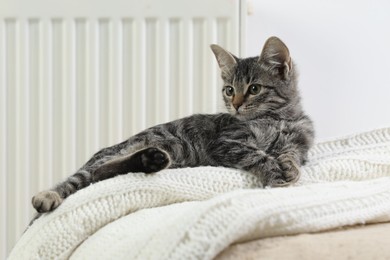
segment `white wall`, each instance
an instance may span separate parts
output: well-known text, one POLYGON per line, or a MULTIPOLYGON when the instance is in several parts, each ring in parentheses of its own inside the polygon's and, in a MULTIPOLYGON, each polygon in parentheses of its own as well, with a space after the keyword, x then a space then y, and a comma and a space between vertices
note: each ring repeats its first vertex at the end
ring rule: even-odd
POLYGON ((390 125, 390 1, 382 0, 373 1, 365 0, 333 0, 329 1, 311 0, 296 0, 292 1, 274 0, 253 0, 253 15, 248 17, 247 30, 248 37, 247 46, 247 56, 258 55, 266 38, 273 35, 280 37, 287 45, 293 58, 297 64, 300 72, 300 85, 305 109, 312 117, 315 122, 318 138, 322 139, 390 125))

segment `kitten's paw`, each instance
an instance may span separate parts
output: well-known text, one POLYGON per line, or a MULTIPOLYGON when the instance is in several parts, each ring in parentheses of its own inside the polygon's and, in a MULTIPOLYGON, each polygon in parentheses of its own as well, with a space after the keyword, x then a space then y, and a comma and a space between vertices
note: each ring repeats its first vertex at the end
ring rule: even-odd
POLYGON ((299 178, 301 173, 300 168, 298 164, 293 157, 287 154, 283 154, 278 157, 278 160, 281 168, 283 172, 283 175, 287 183, 290 184, 297 182, 299 178))
POLYGON ((268 159, 264 165, 263 172, 264 173, 263 184, 264 186, 275 187, 282 187, 287 186, 296 182, 299 178, 300 174, 300 170, 298 165, 293 158, 287 155, 282 155, 275 159, 268 159))
POLYGON ((151 173, 159 171, 166 168, 169 165, 170 161, 168 154, 158 148, 148 148, 144 150, 143 149, 141 157, 142 163, 144 167, 144 172, 147 173, 151 173))
POLYGON ((40 192, 32 198, 32 204, 35 209, 40 213, 48 212, 53 210, 59 206, 62 202, 63 200, 57 192, 53 191, 43 191, 41 192, 40 192))
POLYGON ((280 176, 277 177, 272 179, 271 179, 263 186, 272 187, 284 187, 290 185, 290 183, 285 180, 280 176))
POLYGON ((265 160, 265 161, 262 167, 262 182, 264 187, 275 187, 286 186, 287 184, 283 177, 282 170, 278 162, 275 158, 270 157, 265 160))

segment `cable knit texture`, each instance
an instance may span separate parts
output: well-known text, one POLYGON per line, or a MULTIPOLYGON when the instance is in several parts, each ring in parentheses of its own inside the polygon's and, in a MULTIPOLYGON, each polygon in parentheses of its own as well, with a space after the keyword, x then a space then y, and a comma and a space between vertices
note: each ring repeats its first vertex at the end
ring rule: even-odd
POLYGON ((121 176, 92 185, 70 196, 59 208, 37 220, 22 236, 10 254, 9 259, 88 259, 211 259, 232 243, 267 237, 319 231, 349 225, 390 221, 390 127, 318 144, 310 150, 308 164, 302 168, 301 180, 293 186, 285 188, 262 188, 259 179, 251 174, 233 169, 206 167, 167 170, 151 175, 138 173, 121 176))

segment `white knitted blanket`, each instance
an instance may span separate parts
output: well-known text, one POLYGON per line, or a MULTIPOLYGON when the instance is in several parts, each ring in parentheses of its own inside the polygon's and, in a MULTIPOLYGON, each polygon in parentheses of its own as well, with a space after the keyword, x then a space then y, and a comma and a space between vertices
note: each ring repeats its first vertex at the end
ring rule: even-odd
POLYGON ((302 177, 295 186, 284 188, 261 189, 259 180, 251 174, 233 169, 206 167, 166 170, 150 176, 140 173, 121 176, 92 185, 71 196, 55 211, 40 218, 25 232, 10 254, 9 259, 60 259, 64 258, 85 259, 211 259, 230 244, 258 238, 324 230, 353 224, 390 221, 390 128, 386 128, 318 144, 310 151, 309 162, 303 169, 302 177))

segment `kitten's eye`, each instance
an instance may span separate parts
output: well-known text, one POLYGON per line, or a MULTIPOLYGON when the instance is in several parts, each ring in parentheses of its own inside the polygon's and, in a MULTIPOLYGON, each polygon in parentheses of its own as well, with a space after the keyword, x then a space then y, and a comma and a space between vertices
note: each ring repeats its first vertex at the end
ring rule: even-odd
POLYGON ((234 88, 230 86, 228 86, 225 88, 225 92, 227 96, 232 96, 234 93, 234 88))
POLYGON ((257 95, 260 91, 260 86, 256 85, 251 85, 249 88, 249 93, 252 95, 257 95))

